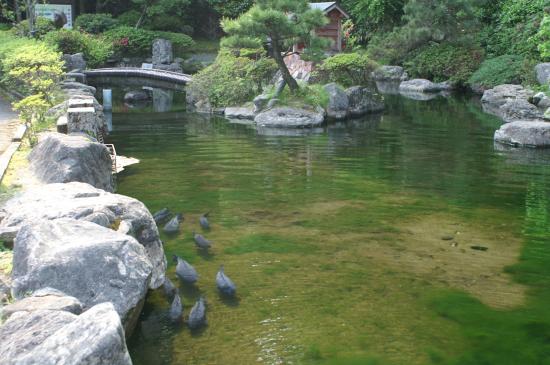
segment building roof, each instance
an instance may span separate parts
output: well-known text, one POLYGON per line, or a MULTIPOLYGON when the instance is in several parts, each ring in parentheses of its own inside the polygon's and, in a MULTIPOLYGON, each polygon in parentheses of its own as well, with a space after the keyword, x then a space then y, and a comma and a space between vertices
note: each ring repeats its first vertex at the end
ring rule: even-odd
POLYGON ((313 9, 320 10, 324 12, 326 14, 333 10, 333 9, 337 9, 339 11, 347 18, 349 18, 349 15, 339 6, 337 2, 318 2, 314 3, 309 3, 309 6, 313 9))

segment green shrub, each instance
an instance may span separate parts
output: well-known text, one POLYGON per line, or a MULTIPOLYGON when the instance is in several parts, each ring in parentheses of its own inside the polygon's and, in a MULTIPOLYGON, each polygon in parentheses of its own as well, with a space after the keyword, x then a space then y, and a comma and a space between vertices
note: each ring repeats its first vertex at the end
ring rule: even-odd
MULTIPOLYGON (((313 84, 309 85, 300 83, 300 89, 294 94, 291 93, 288 87, 284 89, 282 93, 278 96, 279 104, 292 106, 301 107, 305 104, 313 107, 320 106, 324 108, 328 106, 330 98, 328 92, 324 89, 323 85, 317 84, 313 84)), ((272 89, 267 90, 266 94, 274 97, 275 87, 270 88, 272 89)))
POLYGON ((498 13, 495 26, 489 28, 486 43, 488 53, 494 56, 498 56, 508 54, 515 54, 525 56, 529 58, 537 58, 538 55, 536 35, 543 17, 545 8, 549 5, 548 0, 504 0, 498 13))
POLYGON ((480 49, 476 47, 472 48, 464 46, 449 44, 434 44, 423 49, 410 59, 403 64, 411 76, 416 77, 424 78, 438 82, 450 80, 450 81, 459 85, 465 85, 470 77, 477 69, 483 60, 484 52, 480 49))
POLYGON ((201 71, 194 76, 192 81, 188 86, 188 92, 196 99, 208 100, 212 106, 217 107, 237 105, 250 101, 257 95, 262 92, 262 86, 268 82, 278 68, 273 60, 264 58, 257 60, 244 57, 237 57, 227 51, 222 50, 214 63, 201 71))
POLYGON ((83 14, 78 17, 75 22, 76 28, 88 33, 97 34, 102 33, 108 30, 116 27, 118 23, 116 19, 113 19, 111 14, 103 14, 99 13, 97 14, 83 14))
POLYGON ((153 40, 157 38, 163 38, 172 41, 174 51, 176 55, 184 55, 194 44, 192 38, 184 34, 168 32, 152 31, 125 26, 121 26, 110 30, 104 33, 104 37, 113 43, 116 52, 121 54, 138 56, 147 54, 151 54, 153 40))
MULTIPOLYGON (((35 36, 38 38, 43 38, 47 33, 55 30, 56 29, 52 21, 48 19, 41 17, 37 17, 35 24, 35 32, 36 30, 35 36)), ((23 37, 29 36, 29 24, 28 20, 24 20, 12 27, 12 31, 18 36, 23 37)))
POLYGON ((96 67, 102 65, 113 53, 113 47, 112 43, 101 36, 95 36, 74 30, 61 29, 61 30, 55 32, 51 32, 45 37, 45 41, 52 45, 56 46, 58 50, 65 54, 83 53, 87 62, 90 67, 96 67))
POLYGON ((345 87, 357 85, 364 85, 369 83, 371 73, 377 68, 378 64, 370 59, 365 53, 341 53, 326 59, 318 68, 315 72, 314 79, 321 83, 335 82, 345 87))
POLYGON ((3 82, 9 85, 25 95, 42 94, 48 101, 62 73, 62 61, 59 53, 52 50, 50 46, 43 42, 25 39, 24 41, 15 40, 10 42, 9 37, 1 37, 0 41, 6 41, 5 46, 0 54, 0 60, 3 71, 5 75, 3 82))
POLYGON ((523 81, 524 67, 524 59, 522 56, 514 55, 504 55, 484 61, 479 69, 472 75, 468 81, 469 85, 476 88, 488 89, 501 84, 518 84, 523 81))

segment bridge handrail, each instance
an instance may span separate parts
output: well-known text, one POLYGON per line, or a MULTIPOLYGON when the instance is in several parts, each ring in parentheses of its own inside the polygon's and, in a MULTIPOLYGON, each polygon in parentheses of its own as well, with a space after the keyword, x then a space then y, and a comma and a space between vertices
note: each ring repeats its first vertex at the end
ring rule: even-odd
POLYGON ((186 74, 163 70, 155 69, 146 69, 138 68, 129 67, 125 68, 104 68, 88 70, 84 71, 85 76, 125 76, 148 77, 163 79, 171 81, 176 81, 185 83, 190 82, 192 78, 190 75, 186 74))

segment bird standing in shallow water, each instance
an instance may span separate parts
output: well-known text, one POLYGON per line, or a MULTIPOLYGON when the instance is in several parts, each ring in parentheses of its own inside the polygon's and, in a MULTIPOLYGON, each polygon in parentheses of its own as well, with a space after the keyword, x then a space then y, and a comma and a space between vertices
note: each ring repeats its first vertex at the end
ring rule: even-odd
POLYGON ((182 318, 183 314, 183 307, 181 299, 178 290, 176 290, 176 292, 170 308, 170 319, 174 322, 180 322, 182 318))
POLYGON ((180 213, 179 213, 174 217, 165 225, 163 229, 165 233, 171 234, 176 233, 179 231, 180 225, 184 218, 182 214, 180 213))
POLYGON ((193 266, 186 261, 179 257, 174 254, 173 258, 175 262, 177 262, 176 270, 176 274, 179 278, 179 279, 185 283, 192 284, 198 280, 198 276, 197 272, 193 266))
POLYGON ((206 309, 204 297, 200 297, 200 298, 195 304, 192 308, 190 312, 188 321, 188 325, 190 329, 196 329, 206 324, 206 309))
POLYGON ((236 286, 230 278, 225 274, 223 265, 222 264, 216 276, 216 283, 219 290, 223 295, 230 296, 234 296, 236 292, 236 286))
POLYGON ((201 226, 204 230, 209 230, 210 228, 209 222, 208 220, 209 212, 204 214, 200 217, 199 222, 201 226))
POLYGON ((203 236, 194 232, 193 233, 194 240, 197 246, 201 249, 207 249, 211 247, 212 243, 212 242, 208 240, 203 236))

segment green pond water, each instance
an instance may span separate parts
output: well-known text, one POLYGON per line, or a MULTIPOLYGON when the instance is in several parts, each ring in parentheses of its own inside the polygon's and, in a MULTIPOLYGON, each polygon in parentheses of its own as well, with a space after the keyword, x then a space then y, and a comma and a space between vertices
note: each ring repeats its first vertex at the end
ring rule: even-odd
MULTIPOLYGON (((181 233, 171 238, 162 234, 167 258, 177 253, 195 266, 201 277, 195 287, 181 287, 186 316, 200 294, 207 298, 208 327, 193 333, 184 325, 171 325, 168 316, 169 305, 161 290, 150 292, 134 335, 129 340, 130 351, 135 365, 170 364, 452 364, 499 365, 550 364, 550 151, 508 150, 493 146, 492 136, 500 121, 482 113, 478 101, 460 97, 423 102, 388 96, 386 113, 297 133, 281 133, 192 114, 176 108, 166 113, 155 113, 153 108, 132 111, 117 105, 110 142, 115 143, 119 154, 142 160, 118 176, 118 192, 142 200, 153 213, 165 207, 185 215, 181 233), (198 217, 209 210, 212 229, 204 235, 215 242, 209 255, 199 253, 192 242, 192 230, 200 231, 198 217), (238 298, 229 301, 218 297, 214 277, 221 263, 238 287, 238 298)), ((177 284, 174 264, 170 261, 168 276, 177 284)))

